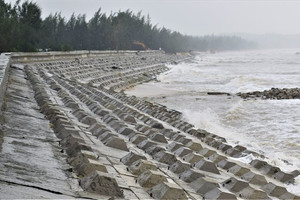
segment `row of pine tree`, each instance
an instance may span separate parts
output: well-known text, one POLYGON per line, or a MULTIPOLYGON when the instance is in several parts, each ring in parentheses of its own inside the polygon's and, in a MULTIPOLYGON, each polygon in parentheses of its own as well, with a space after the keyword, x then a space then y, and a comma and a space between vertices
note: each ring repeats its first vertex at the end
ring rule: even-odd
POLYGON ((150 16, 145 17, 140 12, 136 14, 129 10, 113 13, 108 16, 99 9, 88 22, 85 15, 77 15, 73 14, 69 19, 64 18, 58 13, 49 16, 44 19, 41 18, 41 10, 36 3, 27 1, 21 4, 19 1, 14 5, 5 3, 4 0, 0 0, 0 52, 11 52, 15 51, 32 52, 40 50, 54 50, 59 51, 82 50, 128 50, 161 49, 171 53, 176 52, 188 51, 227 50, 238 50, 242 49, 253 48, 254 44, 244 40, 239 37, 219 36, 214 35, 199 37, 184 35, 178 32, 172 31, 163 27, 161 28, 151 24, 150 16))

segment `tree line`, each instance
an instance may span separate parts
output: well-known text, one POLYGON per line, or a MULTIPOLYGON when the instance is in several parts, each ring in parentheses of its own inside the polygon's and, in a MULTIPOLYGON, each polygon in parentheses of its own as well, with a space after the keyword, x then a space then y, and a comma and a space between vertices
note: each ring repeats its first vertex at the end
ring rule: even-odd
POLYGON ((231 36, 214 36, 214 35, 199 37, 184 35, 178 32, 170 30, 162 26, 162 28, 152 24, 149 16, 145 17, 140 12, 136 14, 129 10, 108 14, 102 13, 100 8, 88 22, 85 15, 72 15, 68 20, 59 13, 52 14, 44 19, 41 18, 41 10, 36 3, 27 1, 21 4, 19 0, 15 5, 5 3, 4 0, 0 0, 0 52, 12 52, 16 51, 31 52, 42 50, 71 51, 69 50, 128 50, 161 49, 171 53, 187 51, 201 51, 214 50, 218 51, 225 50, 238 50, 242 49, 253 48, 254 44, 239 37, 231 36))

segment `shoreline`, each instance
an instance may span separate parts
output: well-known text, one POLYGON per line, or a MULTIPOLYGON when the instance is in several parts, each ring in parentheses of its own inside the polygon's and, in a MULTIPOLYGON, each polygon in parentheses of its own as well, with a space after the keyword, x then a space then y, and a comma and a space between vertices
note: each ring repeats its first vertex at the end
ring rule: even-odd
MULTIPOLYGON (((108 199, 112 197, 146 199, 154 198, 159 199, 165 198, 174 199, 179 196, 183 199, 220 198, 241 199, 256 198, 299 198, 288 191, 282 193, 278 192, 286 188, 286 184, 293 183, 298 175, 297 171, 293 172, 286 172, 263 160, 258 152, 251 151, 240 145, 229 145, 225 138, 195 127, 182 119, 182 113, 173 109, 116 91, 144 82, 149 82, 156 76, 169 70, 163 65, 167 62, 178 61, 187 58, 182 55, 169 55, 154 51, 144 53, 124 55, 114 54, 107 56, 84 58, 79 62, 72 60, 54 60, 40 59, 27 60, 27 65, 16 64, 11 67, 9 76, 12 80, 6 93, 9 95, 8 109, 3 111, 3 116, 7 119, 27 117, 33 120, 27 123, 21 120, 13 121, 9 120, 6 126, 25 127, 18 133, 25 135, 29 130, 38 135, 44 143, 37 142, 32 145, 25 145, 28 138, 21 138, 22 143, 17 142, 15 138, 9 138, 10 132, 4 129, 4 138, 3 149, 17 148, 29 151, 37 164, 42 164, 42 157, 33 149, 40 148, 42 144, 47 145, 44 153, 62 165, 57 164, 59 179, 50 181, 57 181, 66 176, 68 181, 62 181, 63 187, 53 184, 51 190, 59 194, 73 197, 104 198, 108 199), (27 104, 22 113, 16 111, 14 102, 21 99, 27 104), (32 113, 38 113, 43 129, 36 126, 32 117, 32 113), (249 164, 237 160, 252 155, 258 156, 249 164), (239 192, 231 188, 242 184, 246 186, 239 192), (48 141, 44 129, 52 139, 48 141), (68 188, 67 184, 73 183, 73 188, 68 188), (55 155, 50 154, 54 148, 55 155), (24 89, 18 91, 19 86, 24 89), (273 185, 277 187, 270 190, 273 185), (83 81, 88 78, 88 82, 83 81), (104 180, 105 184, 101 185, 104 180)), ((15 162, 20 155, 20 151, 1 151, 0 158, 6 158, 5 163, 15 162), (14 156, 5 156, 8 152, 14 156)), ((15 181, 19 173, 28 173, 26 169, 22 169, 12 166, 10 170, 11 179, 15 181)), ((156 90, 154 95, 166 92, 170 94, 176 91, 156 90)), ((46 180, 45 173, 41 173, 39 180, 46 180)), ((3 166, 0 172, 4 173, 7 167, 3 166)), ((43 170, 51 170, 53 166, 49 166, 43 170)), ((26 184, 31 181, 23 177, 26 184)), ((35 185, 39 182, 35 180, 31 184, 35 185)))

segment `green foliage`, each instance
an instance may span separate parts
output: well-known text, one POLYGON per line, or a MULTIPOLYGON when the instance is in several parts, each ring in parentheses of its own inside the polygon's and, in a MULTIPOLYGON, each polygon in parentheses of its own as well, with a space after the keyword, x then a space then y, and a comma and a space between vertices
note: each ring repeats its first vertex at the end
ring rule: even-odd
POLYGON ((43 20, 41 18, 41 10, 36 3, 27 1, 20 5, 19 1, 13 6, 4 2, 4 0, 0 0, 0 52, 7 51, 36 51, 37 49, 65 51, 76 50, 140 50, 144 47, 136 44, 139 43, 145 44, 147 49, 161 49, 171 53, 192 50, 196 51, 217 50, 235 50, 249 48, 253 48, 252 44, 238 37, 215 36, 194 37, 180 34, 182 33, 172 31, 166 28, 159 28, 152 24, 149 16, 145 17, 140 12, 136 14, 129 10, 113 13, 108 16, 99 9, 87 23, 85 15, 81 15, 75 16, 75 13, 67 20, 58 13, 50 15, 43 20))

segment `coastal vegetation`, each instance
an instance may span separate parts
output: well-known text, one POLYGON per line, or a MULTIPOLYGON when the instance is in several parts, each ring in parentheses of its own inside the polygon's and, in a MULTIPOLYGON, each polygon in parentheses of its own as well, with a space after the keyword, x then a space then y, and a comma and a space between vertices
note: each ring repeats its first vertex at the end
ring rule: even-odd
POLYGON ((52 14, 44 19, 40 18, 42 12, 37 3, 27 1, 21 4, 19 0, 14 6, 3 1, 5 0, 0 0, 0 52, 21 51, 26 52, 56 50, 60 51, 79 50, 130 50, 161 49, 170 53, 186 51, 204 51, 211 50, 215 51, 230 50, 236 50, 252 48, 255 46, 252 42, 247 41, 239 37, 231 36, 216 36, 212 35, 199 37, 195 36, 184 35, 178 32, 170 30, 164 27, 160 27, 152 24, 149 16, 144 16, 141 12, 135 13, 129 10, 112 13, 108 15, 99 9, 90 20, 87 20, 85 15, 72 15, 68 20, 59 13, 52 14))

